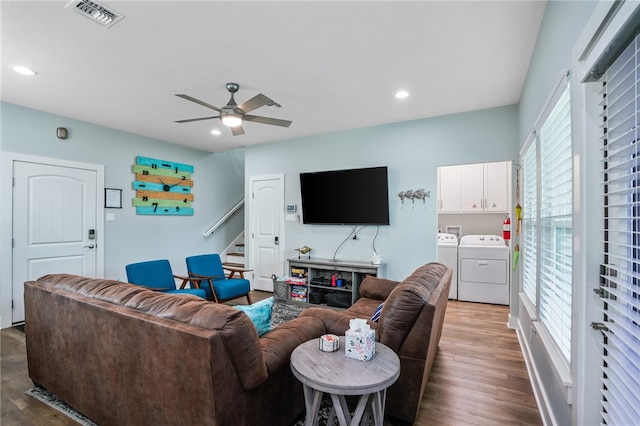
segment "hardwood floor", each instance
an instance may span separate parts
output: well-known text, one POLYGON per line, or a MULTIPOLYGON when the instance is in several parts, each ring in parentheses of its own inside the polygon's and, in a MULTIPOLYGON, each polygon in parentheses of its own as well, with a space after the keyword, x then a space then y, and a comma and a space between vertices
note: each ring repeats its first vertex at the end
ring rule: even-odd
POLYGON ((521 350, 515 332, 507 327, 509 307, 465 302, 449 301, 438 352, 429 378, 416 424, 421 425, 433 424, 442 425, 541 425, 542 421, 535 401, 521 350))
MULTIPOLYGON (((507 328, 508 307, 449 301, 439 349, 415 425, 542 425, 531 388, 528 376, 515 332, 507 328)), ((76 425, 74 421, 23 393, 34 385, 28 377, 24 334, 16 329, 9 328, 1 331, 1 388, 0 397, 1 411, 0 422, 3 426, 26 425, 76 425)), ((270 295, 262 292, 252 292, 252 299, 256 301, 270 295)))

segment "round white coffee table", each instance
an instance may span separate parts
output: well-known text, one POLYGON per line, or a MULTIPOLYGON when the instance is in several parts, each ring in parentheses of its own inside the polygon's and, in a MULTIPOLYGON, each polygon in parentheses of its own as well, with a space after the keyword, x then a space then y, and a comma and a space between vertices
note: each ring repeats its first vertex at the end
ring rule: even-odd
POLYGON ((313 339, 298 346, 291 354, 291 368, 293 373, 303 384, 306 413, 305 426, 318 425, 318 412, 323 393, 330 393, 333 407, 328 424, 332 424, 333 416, 337 416, 341 426, 358 425, 368 408, 372 410, 375 426, 383 426, 386 389, 396 381, 400 373, 400 361, 394 351, 380 343, 376 343, 376 353, 370 361, 361 361, 346 357, 344 350, 344 336, 340 336, 340 349, 335 352, 323 352, 319 350, 319 339, 313 339), (352 418, 345 400, 345 395, 361 395, 352 418))

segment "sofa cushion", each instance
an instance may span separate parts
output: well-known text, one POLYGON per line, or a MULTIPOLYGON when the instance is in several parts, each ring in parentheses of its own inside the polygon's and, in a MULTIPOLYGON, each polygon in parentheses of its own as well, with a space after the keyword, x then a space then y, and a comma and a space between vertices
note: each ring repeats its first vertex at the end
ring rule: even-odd
POLYGON ((437 263, 431 263, 418 268, 400 284, 395 287, 386 300, 381 313, 378 330, 379 341, 390 347, 397 352, 400 348, 417 320, 423 309, 429 302, 431 294, 436 287, 447 270, 447 266, 437 263))
POLYGON ((271 318, 274 301, 274 297, 270 297, 249 305, 236 305, 235 308, 245 312, 255 326, 259 336, 262 336, 271 330, 271 318))
POLYGON ((362 282, 359 287, 359 293, 362 298, 366 298, 375 299, 381 301, 386 299, 391 292, 400 282, 371 276, 367 276, 362 282))
POLYGON ((382 302, 378 299, 374 299, 362 297, 356 301, 346 312, 356 318, 356 317, 370 319, 377 306, 382 302))

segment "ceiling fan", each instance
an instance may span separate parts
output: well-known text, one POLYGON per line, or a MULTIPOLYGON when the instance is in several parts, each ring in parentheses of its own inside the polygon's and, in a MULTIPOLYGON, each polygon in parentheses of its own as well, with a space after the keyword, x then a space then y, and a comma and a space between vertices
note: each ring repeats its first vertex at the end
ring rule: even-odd
POLYGON ((239 105, 235 102, 234 95, 239 89, 239 84, 230 82, 226 84, 226 88, 231 93, 231 98, 222 109, 185 94, 176 94, 176 96, 214 110, 220 115, 174 121, 177 123, 184 123, 219 118, 223 124, 231 128, 232 134, 236 136, 244 134, 243 122, 247 121, 284 127, 289 127, 292 121, 252 115, 247 114, 256 109, 269 104, 278 105, 273 100, 263 94, 259 94, 239 105))

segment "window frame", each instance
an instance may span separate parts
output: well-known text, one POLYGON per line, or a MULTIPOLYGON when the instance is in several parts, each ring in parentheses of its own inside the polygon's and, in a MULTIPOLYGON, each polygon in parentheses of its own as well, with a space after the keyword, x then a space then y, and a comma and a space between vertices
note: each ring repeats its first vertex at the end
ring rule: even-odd
MULTIPOLYGON (((533 333, 538 336, 544 350, 544 354, 551 365, 553 374, 556 379, 567 402, 571 403, 573 396, 573 382, 571 374, 571 366, 574 344, 573 321, 569 330, 569 340, 568 344, 571 349, 567 358, 541 318, 540 309, 541 304, 540 285, 540 266, 541 262, 540 245, 543 230, 540 224, 540 212, 542 196, 541 190, 542 172, 540 150, 541 150, 540 131, 565 92, 569 93, 569 108, 572 108, 572 97, 569 71, 562 71, 559 81, 547 99, 542 110, 535 123, 534 129, 520 151, 520 162, 524 165, 524 159, 530 149, 536 149, 536 205, 537 209, 535 237, 536 245, 535 299, 533 301, 522 287, 519 293, 521 303, 531 320, 533 327, 533 333)), ((570 197, 574 205, 574 190, 575 175, 572 162, 571 178, 572 192, 570 197)), ((569 283, 573 294, 573 277, 575 268, 572 264, 569 283)), ((524 265, 527 247, 523 240, 521 249, 524 265)), ((521 282, 523 287, 526 278, 524 268, 521 268, 521 282)), ((571 293, 569 311, 573 312, 573 295, 571 293)), ((569 114, 571 133, 573 133, 573 117, 569 114)), ((570 254, 573 260, 575 248, 570 246, 570 254)), ((570 137, 571 151, 573 152, 573 141, 570 137)), ((572 218, 571 235, 574 231, 573 218, 572 218)), ((523 235, 527 232, 523 225, 523 235)), ((570 317, 572 321, 573 317, 571 312, 570 317)))

